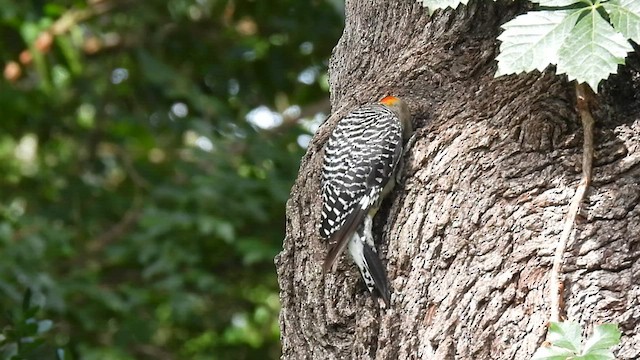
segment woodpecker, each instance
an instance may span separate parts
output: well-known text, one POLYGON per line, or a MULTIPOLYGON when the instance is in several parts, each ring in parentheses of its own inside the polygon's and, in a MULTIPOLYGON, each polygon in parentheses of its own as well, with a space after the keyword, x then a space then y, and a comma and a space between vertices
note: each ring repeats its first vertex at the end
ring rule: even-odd
POLYGON ((398 165, 403 153, 403 141, 408 139, 413 131, 408 108, 402 100, 394 96, 386 96, 377 103, 362 105, 340 120, 330 136, 325 149, 322 173, 322 207, 320 229, 320 235, 332 244, 324 263, 324 273, 331 271, 346 247, 359 270, 366 286, 372 295, 377 291, 388 309, 390 305, 390 290, 385 270, 377 254, 372 233, 373 220, 382 200, 393 188, 398 165))

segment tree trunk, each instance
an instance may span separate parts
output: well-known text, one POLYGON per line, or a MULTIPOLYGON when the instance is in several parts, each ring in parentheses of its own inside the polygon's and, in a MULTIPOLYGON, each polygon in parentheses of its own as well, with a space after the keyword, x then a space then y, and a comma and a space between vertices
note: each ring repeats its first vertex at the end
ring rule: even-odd
MULTIPOLYGON (((582 130, 576 113, 574 85, 550 72, 495 78, 499 26, 525 10, 525 3, 474 1, 455 10, 440 11, 430 18, 418 2, 408 0, 347 1, 345 31, 334 51, 330 67, 333 115, 324 123, 309 146, 288 203, 285 246, 276 259, 280 288, 283 359, 529 359, 545 338, 550 310, 548 293, 553 254, 561 232, 566 212, 581 175, 582 130), (324 275, 321 267, 329 245, 319 237, 320 203, 320 169, 324 144, 337 120, 358 105, 391 93, 408 101, 419 138, 405 158, 404 177, 383 205, 375 221, 374 232, 392 290, 392 307, 385 310, 369 295, 348 255, 341 258, 336 272, 324 275)), ((622 344, 616 351, 618 359, 640 359, 640 98, 640 62, 635 54, 601 91, 596 115, 594 179, 566 253, 563 268, 565 317, 581 324, 590 332, 593 325, 605 322, 618 323, 623 333, 622 344)))

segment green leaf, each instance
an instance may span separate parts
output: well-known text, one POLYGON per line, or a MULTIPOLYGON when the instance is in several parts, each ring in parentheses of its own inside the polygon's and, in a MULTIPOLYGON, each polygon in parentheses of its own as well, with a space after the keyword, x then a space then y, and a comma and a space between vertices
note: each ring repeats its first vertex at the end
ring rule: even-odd
POLYGON ((586 354, 577 356, 572 359, 579 360, 611 360, 615 359, 615 356, 614 356, 612 351, 608 349, 598 349, 586 354))
POLYGON ((612 73, 616 73, 618 64, 623 64, 627 53, 634 50, 620 33, 616 32, 610 24, 600 16, 595 7, 591 7, 589 13, 580 20, 572 30, 569 36, 560 48, 557 69, 558 74, 566 73, 570 80, 576 80, 581 83, 585 82, 590 85, 595 92, 600 81, 607 78, 612 73))
POLYGON ((531 360, 565 360, 570 357, 576 354, 572 351, 554 346, 550 347, 541 347, 537 349, 533 356, 531 360))
POLYGON ((581 334, 582 330, 579 324, 571 322, 552 322, 549 327, 548 340, 555 346, 575 352, 579 352, 581 347, 581 334))
POLYGON ((469 0, 418 0, 418 2, 421 2, 423 6, 427 8, 429 15, 432 15, 435 11, 439 9, 445 9, 449 7, 453 9, 457 8, 461 4, 466 5, 469 0))
POLYGON ((626 38, 631 39, 637 43, 640 43, 640 1, 634 0, 613 0, 602 5, 609 14, 611 22, 614 28, 624 35, 626 38))
POLYGON ((603 324, 595 327, 593 335, 586 341, 583 352, 584 355, 596 354, 596 351, 603 350, 609 350, 620 343, 621 334, 616 324, 603 324))
POLYGON ((502 43, 500 47, 500 53, 497 57, 498 65, 496 76, 531 71, 536 69, 542 71, 550 64, 556 64, 558 60, 558 52, 562 45, 570 34, 580 15, 580 10, 559 10, 555 11, 540 11, 530 12, 519 16, 503 25, 504 31, 498 38, 502 43))
POLYGON ((23 312, 27 312, 28 310, 31 306, 31 302, 32 292, 30 288, 27 288, 24 294, 22 302, 22 306, 23 312))
POLYGON ((77 48, 73 44, 69 36, 56 36, 55 40, 62 53, 65 57, 72 73, 76 75, 81 74, 83 66, 80 58, 80 54, 77 48))

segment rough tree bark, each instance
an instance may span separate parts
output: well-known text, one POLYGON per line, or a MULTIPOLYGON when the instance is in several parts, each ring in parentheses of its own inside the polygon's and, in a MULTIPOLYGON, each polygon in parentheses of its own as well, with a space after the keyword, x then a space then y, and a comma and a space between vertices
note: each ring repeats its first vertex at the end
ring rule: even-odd
MULTIPOLYGON (((550 311, 548 297, 549 271, 567 207, 579 181, 582 135, 576 112, 574 86, 550 72, 495 78, 499 26, 525 10, 525 3, 475 1, 456 10, 439 11, 433 18, 414 0, 347 0, 345 31, 334 51, 330 67, 332 115, 322 126, 309 146, 287 206, 287 231, 283 250, 276 259, 282 304, 281 320, 283 359, 528 359, 544 339, 550 311), (359 104, 372 101, 386 94, 400 95, 409 103, 418 131, 418 141, 407 156, 404 179, 384 204, 376 219, 375 232, 392 287, 392 309, 384 310, 368 295, 351 260, 344 256, 336 272, 323 276, 322 265, 328 246, 318 235, 321 149, 338 118, 359 104)), ((563 267, 566 317, 587 327, 603 322, 618 323, 623 333, 622 345, 616 350, 619 359, 640 359, 640 94, 640 61, 636 55, 601 89, 596 114, 596 156, 593 182, 584 204, 580 222, 575 226, 563 267)))

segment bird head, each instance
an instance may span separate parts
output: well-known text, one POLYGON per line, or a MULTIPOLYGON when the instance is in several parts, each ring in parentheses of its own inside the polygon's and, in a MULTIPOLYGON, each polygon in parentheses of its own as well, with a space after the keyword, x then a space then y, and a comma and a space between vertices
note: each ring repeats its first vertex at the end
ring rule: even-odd
POLYGON ((399 98, 395 96, 386 96, 380 100, 379 103, 387 107, 397 115, 401 122, 403 126, 403 138, 408 139, 413 132, 413 127, 410 114, 408 107, 404 101, 399 98))

